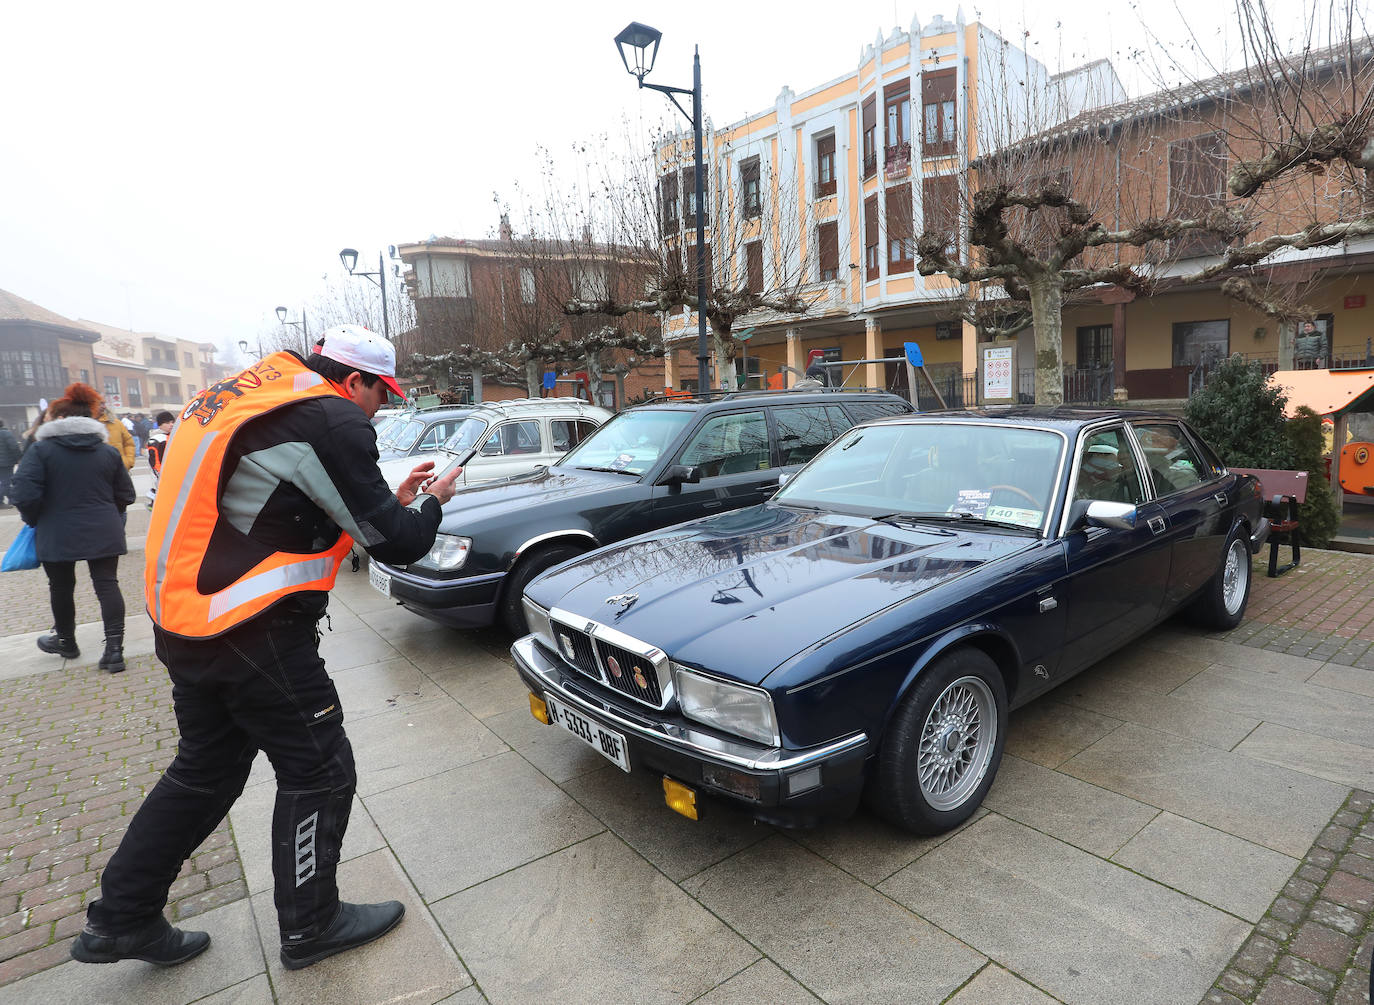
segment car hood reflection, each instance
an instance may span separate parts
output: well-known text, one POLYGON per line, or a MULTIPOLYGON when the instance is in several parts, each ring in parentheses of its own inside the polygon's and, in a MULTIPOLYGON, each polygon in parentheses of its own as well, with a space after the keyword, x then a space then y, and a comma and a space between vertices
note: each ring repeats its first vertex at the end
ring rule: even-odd
POLYGON ((890 525, 865 518, 799 510, 769 503, 696 522, 643 539, 611 547, 546 576, 530 592, 535 599, 603 623, 659 647, 679 661, 712 669, 749 683, 758 683, 796 651, 871 614, 1028 546, 1027 537, 986 530, 960 531, 941 525, 890 525))

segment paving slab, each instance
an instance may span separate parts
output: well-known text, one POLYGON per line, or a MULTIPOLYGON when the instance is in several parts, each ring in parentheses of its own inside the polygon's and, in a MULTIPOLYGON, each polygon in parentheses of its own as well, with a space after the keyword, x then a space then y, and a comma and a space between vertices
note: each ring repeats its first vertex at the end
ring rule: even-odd
POLYGON ((984 802, 987 808, 1088 851, 1107 858, 1124 845, 1160 812, 1157 808, 1014 756, 1004 755, 996 778, 984 802))
POLYGON ((427 700, 447 698, 446 693, 427 676, 416 669, 408 660, 398 658, 330 673, 340 700, 348 725, 381 712, 414 707, 427 700))
POLYGON ((348 631, 327 631, 321 636, 319 653, 329 671, 334 672, 376 664, 397 659, 400 655, 389 643, 368 626, 348 631))
MULTIPOLYGON (((526 699, 523 706, 487 717, 481 721, 508 745, 555 782, 562 783, 610 765, 606 758, 562 727, 543 723, 533 717, 526 699)), ((623 775, 618 767, 612 768, 623 775)))
POLYGON ((1158 634, 1156 630, 1086 669, 1074 679, 1112 681, 1137 688, 1162 694, 1168 693, 1211 665, 1210 661, 1177 653, 1168 653, 1151 645, 1158 634))
POLYGON ((1162 813, 1111 858, 1115 862, 1255 924, 1300 864, 1300 860, 1166 812, 1162 813))
POLYGON ((1182 736, 1225 750, 1232 749, 1260 723, 1257 718, 1237 714, 1227 709, 1202 706, 1182 698, 1138 687, 1110 675, 1085 672, 1055 690, 1055 697, 1064 703, 1175 735, 1182 736))
POLYGON ((365 796, 443 772, 451 768, 500 753, 508 749, 503 741, 448 697, 422 702, 411 707, 388 710, 349 724, 347 730, 355 750, 367 750, 367 756, 355 756, 358 777, 357 792, 365 796))
POLYGON ((562 789, 619 836, 626 843, 676 882, 772 835, 773 829, 722 803, 710 802, 703 806, 700 820, 694 822, 669 809, 664 802, 660 776, 643 773, 628 775, 598 756, 604 767, 561 785, 562 789))
POLYGON ((942 1002, 984 964, 984 956, 814 854, 779 835, 746 850, 683 883, 684 888, 823 1000, 830 1003, 913 1002, 942 1002))
MULTIPOLYGON (((1335 740, 1279 725, 1264 722, 1236 748, 1236 752, 1257 760, 1279 765, 1356 788, 1374 791, 1374 747, 1335 740)), ((1368 740, 1374 742, 1374 734, 1368 740)))
MULTIPOLYGON (((249 893, 273 889, 271 859, 271 822, 274 809, 276 788, 274 784, 247 787, 230 811, 230 821, 249 893)), ((340 856, 340 862, 360 857, 385 846, 385 842, 360 800, 355 796, 340 856)), ((345 890, 345 900, 350 895, 345 890)))
POLYGON ((1340 690, 1367 697, 1374 697, 1374 670, 1331 664, 1327 664, 1307 680, 1310 684, 1340 690))
POLYGON ((1056 1000, 1015 975, 990 962, 977 976, 949 1000, 948 1005, 1052 1005, 1056 1000))
POLYGON ((1248 932, 1250 925, 1071 846, 993 813, 882 884, 880 889, 993 960, 1064 1001, 1108 1005, 1169 1005, 1198 1000, 1248 932))
POLYGON ((1051 694, 1011 713, 1009 718, 1005 746, 1007 752, 1053 769, 1121 725, 1121 720, 1058 702, 1051 694))
POLYGON ((1207 637, 1194 630, 1180 630, 1166 627, 1146 637, 1146 644, 1175 656, 1206 660, 1210 663, 1267 674, 1295 681, 1305 680, 1322 667, 1323 661, 1207 637))
POLYGON ((404 1001, 435 1002, 470 985, 472 980, 391 853, 385 849, 340 865, 338 876, 340 888, 349 892, 349 897, 364 904, 397 899, 405 905, 406 915, 398 927, 377 941, 327 959, 299 971, 287 971, 280 961, 280 939, 271 892, 257 893, 252 899, 252 909, 257 919, 269 973, 279 1005, 379 1005, 404 1001))
POLYGON ((1374 702, 1352 701, 1348 692, 1304 682, 1296 682, 1283 677, 1225 666, 1213 666, 1175 691, 1177 697, 1203 705, 1228 709, 1266 721, 1353 744, 1369 741, 1374 735, 1374 702))
POLYGON ((690 1002, 733 977, 759 958, 760 953, 611 834, 604 833, 446 898, 433 906, 435 915, 491 1002, 633 1002, 637 1005, 690 1002))
POLYGON ((694 1005, 756 1005, 765 1001, 771 1005, 816 1005, 820 1000, 770 960, 763 958, 698 999, 694 1005))
POLYGON ((127 1005, 182 1005, 245 982, 265 971, 264 959, 252 911, 245 899, 212 910, 197 918, 193 927, 211 933, 211 946, 198 958, 174 968, 161 968, 135 960, 99 965, 68 962, 0 990, 0 1002, 28 1005, 127 1005))
POLYGON ((529 691, 508 661, 469 651, 472 657, 469 661, 425 670, 431 679, 465 707, 473 716, 481 720, 507 712, 523 710, 524 714, 534 722, 529 710, 529 691))
POLYGON ((1129 723, 1062 765, 1060 771, 1294 857, 1302 855, 1344 800, 1349 787, 1129 723))
POLYGON ((382 833, 427 901, 436 900, 580 841, 604 829, 603 825, 518 755, 508 752, 363 799, 382 833))
POLYGON ((198 1000, 194 1005, 272 1005, 275 1001, 269 981, 265 973, 261 973, 250 979, 205 998, 198 1000))
MULTIPOLYGON (((942 834, 929 836, 914 835, 886 822, 865 807, 849 820, 830 820, 815 829, 788 832, 788 837, 867 884, 875 885, 952 837, 962 828, 942 834)), ((980 806, 963 826, 967 826, 987 813, 986 807, 980 806)))

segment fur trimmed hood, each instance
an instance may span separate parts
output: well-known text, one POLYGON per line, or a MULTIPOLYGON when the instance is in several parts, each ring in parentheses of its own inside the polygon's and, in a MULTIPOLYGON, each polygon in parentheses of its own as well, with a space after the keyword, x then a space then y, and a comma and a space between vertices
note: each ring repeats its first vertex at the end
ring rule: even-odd
POLYGON ((47 422, 40 426, 35 435, 35 440, 44 440, 61 437, 88 435, 94 434, 99 437, 98 442, 108 442, 108 433, 105 425, 95 419, 81 416, 70 416, 47 422))

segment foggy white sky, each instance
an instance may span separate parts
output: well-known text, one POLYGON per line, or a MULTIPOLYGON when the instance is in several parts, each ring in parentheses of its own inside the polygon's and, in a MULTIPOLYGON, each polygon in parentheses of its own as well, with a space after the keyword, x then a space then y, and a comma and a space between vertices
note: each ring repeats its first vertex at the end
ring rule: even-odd
MULTIPOLYGON (((210 5, 140 1, 5 4, 0 67, 0 287, 65 315, 230 346, 273 330, 275 305, 299 306, 325 293, 325 275, 341 275, 337 251, 352 245, 371 263, 384 245, 440 236, 485 237, 497 223, 493 192, 512 197, 516 179, 538 189, 537 143, 564 152, 577 139, 670 123, 681 117, 659 93, 637 90, 616 55, 611 37, 631 19, 651 24, 665 33, 652 81, 690 87, 692 43, 701 44, 706 112, 718 126, 770 107, 784 83, 798 92, 855 69, 861 47, 895 26, 955 17, 955 7, 876 0, 794 0, 785 4, 711 0, 688 3, 410 0, 405 3, 297 0, 210 5)), ((1024 45, 1053 71, 1105 56, 1112 59, 1133 97, 1150 88, 1130 59, 1143 42, 1138 4, 1125 0, 1048 4, 993 1, 964 7, 965 15, 1024 45)), ((1228 32, 1229 3, 1189 13, 1195 34, 1210 46, 1228 32)), ((1148 10, 1152 30, 1183 45, 1188 37, 1175 7, 1158 3, 1148 10)))

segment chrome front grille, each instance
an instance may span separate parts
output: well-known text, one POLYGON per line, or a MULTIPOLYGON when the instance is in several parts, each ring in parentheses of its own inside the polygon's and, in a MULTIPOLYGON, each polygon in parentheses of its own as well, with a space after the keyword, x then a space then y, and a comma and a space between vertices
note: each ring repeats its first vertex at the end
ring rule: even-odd
POLYGON ((550 611, 550 622, 557 651, 564 661, 582 675, 643 704, 656 709, 664 708, 673 695, 667 657, 662 651, 598 623, 581 619, 562 611, 550 611), (577 622, 585 627, 575 629, 570 622, 577 622))

